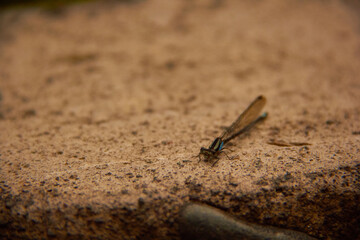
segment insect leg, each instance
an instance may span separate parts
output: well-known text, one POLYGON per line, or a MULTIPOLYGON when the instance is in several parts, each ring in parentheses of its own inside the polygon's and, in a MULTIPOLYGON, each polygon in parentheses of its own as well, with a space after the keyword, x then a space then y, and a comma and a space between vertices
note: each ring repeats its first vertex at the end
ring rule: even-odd
POLYGON ((217 155, 216 157, 213 157, 217 159, 216 160, 212 165, 213 168, 215 165, 220 159, 217 155))
POLYGON ((230 161, 231 160, 233 159, 229 157, 227 153, 226 155, 226 152, 222 151, 227 157, 230 161))

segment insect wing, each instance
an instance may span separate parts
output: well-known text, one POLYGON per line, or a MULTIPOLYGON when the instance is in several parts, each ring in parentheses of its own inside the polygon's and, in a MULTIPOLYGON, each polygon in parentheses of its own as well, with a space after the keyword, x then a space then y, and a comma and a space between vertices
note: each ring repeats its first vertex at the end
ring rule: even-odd
POLYGON ((231 138, 234 134, 238 132, 247 126, 255 120, 259 115, 266 102, 266 98, 262 96, 258 96, 247 108, 233 123, 231 126, 226 129, 220 138, 224 140, 224 142, 227 142, 227 139, 231 138))

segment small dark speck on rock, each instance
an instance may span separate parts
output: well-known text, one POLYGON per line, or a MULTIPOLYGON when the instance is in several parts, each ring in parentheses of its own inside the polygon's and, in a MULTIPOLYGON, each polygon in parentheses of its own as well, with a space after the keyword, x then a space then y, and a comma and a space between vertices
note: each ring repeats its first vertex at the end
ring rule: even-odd
POLYGON ((33 109, 27 109, 29 110, 25 110, 23 113, 23 118, 31 117, 36 115, 36 111, 33 109))
POLYGON ((221 192, 218 190, 212 190, 214 189, 210 190, 211 196, 215 196, 219 194, 221 192))
POLYGON ((46 83, 49 84, 53 83, 54 79, 55 78, 51 76, 46 79, 46 83))
POLYGON ((138 203, 139 207, 143 206, 145 203, 144 199, 141 197, 138 199, 138 203))
POLYGON ((155 111, 151 108, 147 108, 143 111, 146 113, 152 113, 155 111))
POLYGON ((103 224, 105 221, 101 218, 96 218, 95 220, 94 218, 94 222, 97 224, 103 224))
POLYGON ((124 194, 128 194, 130 192, 126 189, 124 189, 120 191, 122 192, 120 193, 124 194))
POLYGON ((55 232, 51 229, 48 229, 47 234, 47 236, 53 238, 57 236, 55 232))
POLYGON ((326 123, 327 125, 331 125, 335 123, 335 121, 333 120, 327 120, 326 123))
POLYGON ((173 142, 171 141, 163 140, 161 143, 161 144, 166 145, 170 144, 173 142))
POLYGON ((145 122, 141 122, 140 125, 146 126, 150 125, 149 121, 143 121, 145 122))
POLYGON ((134 176, 134 174, 132 173, 126 173, 126 174, 129 178, 133 178, 134 176))
POLYGON ((177 162, 177 165, 180 167, 184 167, 184 165, 179 162, 177 162))
POLYGON ((5 207, 9 209, 10 208, 12 208, 15 204, 15 200, 14 200, 10 198, 8 199, 6 199, 5 203, 5 207))
POLYGON ((169 70, 174 70, 176 67, 176 62, 173 60, 169 60, 165 63, 165 67, 169 70))
POLYGON ((161 180, 156 177, 154 177, 153 180, 153 182, 161 182, 161 180))

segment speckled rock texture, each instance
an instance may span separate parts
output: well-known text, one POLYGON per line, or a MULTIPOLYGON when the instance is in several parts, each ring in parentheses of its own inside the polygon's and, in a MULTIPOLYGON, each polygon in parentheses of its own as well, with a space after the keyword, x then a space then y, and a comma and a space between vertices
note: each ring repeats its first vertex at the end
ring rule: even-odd
POLYGON ((17 239, 180 239, 178 218, 181 205, 191 202, 197 202, 213 206, 245 221, 299 231, 320 239, 359 239, 360 213, 360 21, 358 7, 349 1, 235 1, 149 1, 118 1, 85 3, 51 11, 37 9, 9 10, 0 12, 0 238, 17 239), (200 147, 207 147, 260 93, 268 99, 264 109, 270 116, 249 132, 228 143, 226 152, 215 166, 197 159, 200 147))

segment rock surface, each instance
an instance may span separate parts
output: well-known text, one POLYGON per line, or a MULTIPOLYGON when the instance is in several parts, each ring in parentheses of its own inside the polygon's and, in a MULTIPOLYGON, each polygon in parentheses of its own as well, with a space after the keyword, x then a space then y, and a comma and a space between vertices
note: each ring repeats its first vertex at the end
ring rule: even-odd
POLYGON ((141 1, 97 2, 77 5, 55 11, 45 11, 36 9, 9 10, 0 15, 0 238, 40 239, 45 238, 70 239, 179 239, 177 219, 180 207, 187 202, 202 202, 219 208, 240 219, 255 223, 296 230, 321 239, 356 239, 360 233, 360 149, 360 41, 358 12, 353 5, 335 1, 141 1), (229 159, 224 154, 215 166, 196 160, 201 146, 207 147, 260 93, 267 97, 268 118, 243 136, 233 140, 226 148, 229 159))

